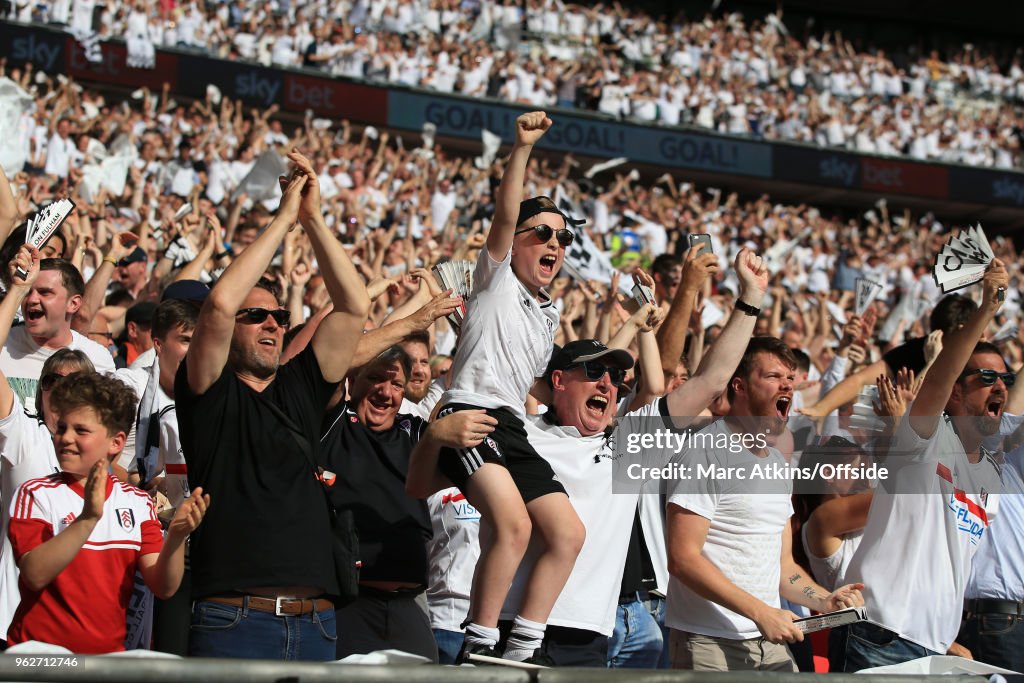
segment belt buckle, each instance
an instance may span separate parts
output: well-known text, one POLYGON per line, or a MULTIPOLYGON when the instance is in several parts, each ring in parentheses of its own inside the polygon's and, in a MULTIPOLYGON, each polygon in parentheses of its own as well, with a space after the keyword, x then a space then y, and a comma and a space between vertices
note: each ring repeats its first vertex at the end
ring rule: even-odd
POLYGON ((282 600, 286 599, 279 596, 275 598, 275 610, 274 612, 276 617, 286 616, 282 611, 282 600))

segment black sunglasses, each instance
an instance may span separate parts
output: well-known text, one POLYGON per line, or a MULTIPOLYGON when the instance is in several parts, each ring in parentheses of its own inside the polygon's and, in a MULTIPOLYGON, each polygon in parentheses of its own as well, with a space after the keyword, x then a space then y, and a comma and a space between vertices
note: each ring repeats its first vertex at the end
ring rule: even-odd
POLYGON ((550 226, 543 224, 519 230, 514 233, 516 235, 526 232, 533 231, 542 243, 548 242, 554 233, 561 247, 567 247, 571 245, 575 239, 575 235, 571 230, 564 228, 556 231, 550 226))
POLYGON ((279 327, 289 327, 290 323, 290 312, 285 309, 268 310, 264 308, 254 307, 241 309, 237 312, 236 317, 239 322, 250 324, 261 324, 265 322, 269 316, 273 318, 279 327))
POLYGON ((39 386, 41 390, 48 391, 52 389, 58 381, 76 373, 69 373, 68 375, 64 375, 57 373, 49 373, 42 376, 39 381, 39 386))
POLYGON ((1001 378, 1006 386, 1010 387, 1014 385, 1016 377, 1015 373, 1011 372, 1000 373, 993 369, 976 369, 974 370, 966 371, 960 376, 964 378, 976 374, 980 375, 983 385, 990 386, 994 384, 996 380, 1001 378))
POLYGON ((611 367, 592 361, 570 365, 568 369, 578 368, 582 368, 588 381, 600 381, 606 372, 613 385, 617 386, 621 386, 624 382, 626 371, 620 368, 611 367))

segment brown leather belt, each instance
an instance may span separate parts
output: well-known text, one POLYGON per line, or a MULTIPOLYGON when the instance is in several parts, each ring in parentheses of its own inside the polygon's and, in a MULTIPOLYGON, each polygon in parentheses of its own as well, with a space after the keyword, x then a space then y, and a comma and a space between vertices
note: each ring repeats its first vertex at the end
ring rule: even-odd
POLYGON ((256 596, 213 596, 202 599, 209 602, 231 606, 251 609, 256 611, 272 613, 278 616, 304 615, 315 611, 320 612, 334 609, 334 605, 330 600, 319 598, 271 598, 256 596))

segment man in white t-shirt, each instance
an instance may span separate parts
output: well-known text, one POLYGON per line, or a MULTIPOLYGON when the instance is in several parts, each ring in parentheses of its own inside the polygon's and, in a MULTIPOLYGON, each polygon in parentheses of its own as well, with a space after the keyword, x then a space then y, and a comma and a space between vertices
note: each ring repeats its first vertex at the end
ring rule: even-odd
POLYGON ((847 572, 848 579, 869 584, 864 594, 871 623, 851 625, 845 644, 845 660, 837 670, 846 671, 891 664, 946 652, 957 636, 965 590, 974 558, 998 506, 999 471, 991 455, 981 448, 984 438, 997 432, 1007 395, 1006 385, 1014 382, 997 347, 978 341, 1003 302, 998 290, 1008 288, 1009 277, 1001 261, 995 260, 983 279, 984 300, 962 328, 944 335, 942 352, 928 373, 908 414, 899 424, 884 463, 892 475, 876 488, 861 544, 847 572))
POLYGON ((70 262, 62 259, 42 259, 40 272, 21 308, 25 324, 13 328, 0 353, 0 369, 6 376, 22 404, 26 406, 34 405, 36 389, 45 360, 59 348, 69 348, 83 351, 92 362, 97 372, 108 373, 114 370, 113 358, 106 348, 71 329, 71 321, 81 306, 85 286, 81 274, 70 262))
POLYGON ((781 453, 771 445, 776 435, 783 433, 792 401, 796 362, 790 349, 776 337, 754 337, 727 387, 731 408, 725 418, 692 435, 689 449, 681 454, 679 465, 692 468, 689 480, 681 476, 667 500, 667 538, 670 579, 666 623, 670 630, 670 656, 673 667, 702 671, 769 670, 795 672, 797 668, 785 643, 801 641, 803 634, 792 622, 797 616, 781 607, 780 598, 824 612, 864 603, 856 584, 844 586, 831 593, 817 584, 792 559, 790 523, 792 482, 783 475, 768 475, 758 481, 754 469, 785 467, 781 453), (722 479, 707 472, 711 470, 738 476, 722 479))

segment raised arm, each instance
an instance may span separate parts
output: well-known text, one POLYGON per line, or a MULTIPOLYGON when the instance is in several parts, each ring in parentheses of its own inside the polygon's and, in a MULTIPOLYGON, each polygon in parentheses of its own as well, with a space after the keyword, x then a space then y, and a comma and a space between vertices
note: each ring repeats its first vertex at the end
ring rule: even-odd
POLYGON ((800 413, 812 418, 824 417, 855 399, 863 386, 869 384, 881 374, 890 374, 890 369, 884 360, 878 360, 839 382, 815 404, 800 409, 800 413))
MULTIPOLYGON (((707 407, 726 386, 745 351, 752 336, 757 316, 749 315, 737 306, 733 310, 724 329, 706 354, 694 375, 667 397, 668 407, 672 416, 688 417, 696 416, 707 407)), ((768 271, 763 259, 747 249, 742 249, 736 258, 735 265, 740 283, 739 301, 759 309, 768 285, 768 271)))
POLYGON ((640 375, 640 381, 635 398, 629 406, 629 410, 635 410, 664 395, 666 387, 664 374, 656 338, 655 331, 665 313, 664 309, 656 308, 651 316, 641 321, 638 325, 639 332, 637 336, 638 354, 638 364, 641 370, 640 375))
POLYGON ((427 330, 437 319, 453 312, 461 302, 461 297, 451 298, 450 289, 433 298, 411 315, 390 322, 377 329, 367 332, 359 337, 357 347, 352 359, 352 367, 360 367, 388 348, 400 342, 406 337, 414 332, 427 330))
POLYGON ((495 215, 487 237, 487 249, 492 259, 502 262, 511 248, 523 193, 527 164, 534 145, 552 125, 552 121, 542 112, 531 112, 518 117, 516 121, 516 137, 513 149, 504 171, 501 183, 496 191, 495 202, 495 215))
POLYGON ((85 334, 90 330, 93 319, 103 306, 107 288, 115 270, 117 262, 128 254, 135 244, 129 236, 127 245, 123 239, 125 235, 135 236, 131 233, 124 233, 119 236, 115 236, 108 242, 106 254, 98 265, 85 287, 82 303, 72 322, 72 328, 81 333, 85 334))
POLYGON ((307 181, 307 175, 297 175, 289 181, 276 216, 264 232, 236 258, 226 270, 203 304, 187 355, 187 372, 189 387, 195 394, 202 394, 219 378, 227 362, 237 311, 268 266, 288 230, 294 225, 298 217, 302 191, 307 181))
POLYGON ((321 212, 319 183, 310 161, 294 150, 288 156, 297 168, 297 177, 304 177, 306 182, 303 188, 299 217, 310 241, 328 293, 334 306, 333 311, 325 317, 313 336, 311 343, 325 381, 340 382, 346 375, 369 313, 371 302, 362 279, 341 244, 328 227, 321 212))
POLYGON ((662 366, 666 368, 674 368, 682 356, 685 345, 686 334, 696 297, 707 278, 718 270, 718 260, 714 254, 708 253, 698 256, 696 249, 689 249, 683 265, 681 282, 672 301, 668 314, 657 334, 662 366))
POLYGON ((1002 261, 995 258, 986 273, 982 282, 984 291, 981 305, 971 316, 963 327, 944 336, 942 350, 933 366, 928 372, 910 411, 911 426, 920 437, 929 438, 933 433, 946 405, 954 384, 964 369, 978 341, 1002 304, 997 295, 998 290, 1008 288, 1009 276, 1002 261))
POLYGON ((4 242, 17 225, 19 214, 16 201, 8 179, 1 166, 0 168, 0 245, 4 242))
MULTIPOLYGON (((39 273, 40 255, 37 249, 26 244, 21 247, 8 267, 10 287, 6 296, 0 302, 0 348, 6 344, 17 310, 30 291, 39 273), (28 274, 24 280, 14 275, 16 268, 20 268, 28 274)), ((14 406, 14 392, 4 374, 0 370, 0 419, 6 419, 11 413, 14 406)))
POLYGON ((202 487, 197 487, 189 498, 178 507, 170 524, 160 553, 150 553, 140 557, 139 570, 146 584, 157 598, 165 600, 171 597, 178 590, 183 576, 185 548, 188 537, 200 524, 210 503, 210 496, 203 493, 202 487))

